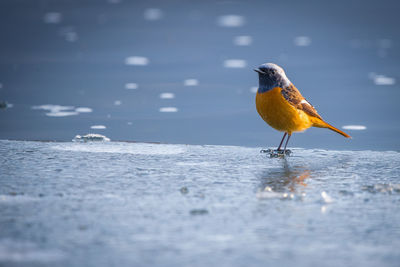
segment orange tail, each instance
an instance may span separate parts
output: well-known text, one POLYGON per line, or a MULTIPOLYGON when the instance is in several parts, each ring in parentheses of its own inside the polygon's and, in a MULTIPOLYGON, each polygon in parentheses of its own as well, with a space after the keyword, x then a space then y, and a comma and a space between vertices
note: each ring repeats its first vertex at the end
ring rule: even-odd
POLYGON ((324 121, 320 120, 318 123, 314 123, 314 125, 312 126, 322 128, 327 128, 340 134, 347 138, 351 138, 351 136, 350 136, 344 132, 327 123, 324 121))

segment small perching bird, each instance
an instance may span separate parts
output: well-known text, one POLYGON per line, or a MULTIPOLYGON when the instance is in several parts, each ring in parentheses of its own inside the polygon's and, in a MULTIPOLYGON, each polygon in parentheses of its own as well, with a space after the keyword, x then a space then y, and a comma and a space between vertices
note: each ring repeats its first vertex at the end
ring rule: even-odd
POLYGON ((312 105, 303 97, 299 91, 290 81, 287 77, 283 69, 277 65, 272 63, 266 63, 253 70, 258 73, 259 79, 259 86, 256 97, 256 107, 259 114, 265 122, 278 131, 283 131, 284 135, 276 151, 285 153, 288 142, 293 132, 303 131, 311 127, 327 128, 340 134, 347 138, 351 137, 342 131, 325 122, 312 105), (280 149, 286 136, 288 136, 283 150, 280 149))

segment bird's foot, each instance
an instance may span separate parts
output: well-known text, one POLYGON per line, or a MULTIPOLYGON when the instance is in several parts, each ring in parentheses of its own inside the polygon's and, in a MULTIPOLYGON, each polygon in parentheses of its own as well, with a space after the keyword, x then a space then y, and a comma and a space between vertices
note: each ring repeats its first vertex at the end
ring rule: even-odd
POLYGON ((291 151, 291 150, 286 149, 286 150, 268 149, 263 149, 259 152, 261 153, 265 153, 269 154, 270 158, 284 158, 286 156, 290 156, 292 152, 291 151))

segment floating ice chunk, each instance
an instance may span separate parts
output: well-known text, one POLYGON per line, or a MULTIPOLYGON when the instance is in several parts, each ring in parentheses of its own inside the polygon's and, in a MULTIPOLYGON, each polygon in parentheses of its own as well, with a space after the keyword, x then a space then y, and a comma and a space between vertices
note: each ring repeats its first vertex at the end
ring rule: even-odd
POLYGON ((224 61, 224 67, 229 68, 245 68, 247 66, 247 62, 245 60, 239 59, 229 59, 224 61))
POLYGON ((258 87, 256 86, 254 86, 250 88, 250 92, 255 93, 257 93, 258 89, 258 87))
POLYGON ((74 106, 65 106, 49 104, 44 104, 46 105, 33 106, 32 109, 36 109, 47 110, 53 112, 59 111, 70 110, 74 109, 74 106))
POLYGON ((102 125, 93 125, 89 128, 94 129, 106 129, 106 126, 102 125))
POLYGON ((103 135, 97 134, 87 134, 83 136, 79 135, 77 135, 71 140, 74 142, 106 142, 110 141, 110 139, 103 135))
POLYGON ((236 36, 233 41, 235 45, 242 46, 248 46, 252 44, 252 37, 250 36, 236 36))
POLYGON ((161 93, 160 96, 161 99, 171 99, 175 98, 175 97, 174 93, 161 93))
POLYGON ((132 125, 134 123, 130 122, 127 122, 127 125, 132 125))
POLYGON ((327 204, 330 203, 334 202, 334 199, 330 196, 324 191, 320 193, 322 194, 321 195, 323 202, 327 204))
POLYGON ((311 38, 306 36, 299 36, 294 39, 294 44, 297 46, 309 46, 311 43, 311 38))
POLYGON ((46 113, 46 116, 53 117, 62 117, 78 115, 79 113, 75 111, 55 111, 57 112, 52 112, 46 113))
POLYGON ((197 86, 199 83, 197 79, 188 79, 184 80, 184 86, 197 86))
POLYGON ((224 27, 239 27, 245 24, 245 19, 243 16, 237 15, 223 15, 218 18, 218 25, 224 27))
POLYGON ((159 109, 159 112, 168 112, 166 113, 174 112, 178 112, 178 109, 175 107, 163 107, 159 109))
POLYGON ((131 90, 138 89, 138 84, 134 83, 126 83, 125 85, 125 89, 131 90))
POLYGON ((3 87, 3 84, 1 82, 0 84, 0 89, 4 88, 3 87))
POLYGON ((370 76, 373 80, 376 85, 394 85, 396 83, 396 79, 394 78, 388 77, 384 75, 377 75, 372 73, 370 76))
POLYGON ((54 117, 61 117, 77 115, 80 113, 74 110, 74 106, 63 106, 59 105, 45 104, 47 105, 33 106, 32 109, 39 109, 49 111, 51 112, 46 113, 47 116, 54 117))
POLYGON ((43 18, 44 22, 50 24, 57 24, 61 22, 62 18, 62 14, 58 12, 49 12, 45 14, 43 18))
POLYGON ((115 100, 114 103, 115 106, 119 106, 123 103, 119 100, 115 100))
POLYGON ((122 2, 122 0, 108 0, 108 3, 113 4, 118 4, 122 2))
POLYGON ((125 58, 125 64, 128 65, 144 66, 149 64, 149 59, 145 57, 137 56, 133 56, 125 58))
POLYGON ((149 8, 144 11, 144 18, 149 21, 154 21, 159 20, 163 17, 163 13, 161 9, 155 8, 149 8))
POLYGON ((366 126, 362 125, 346 125, 342 126, 342 129, 349 130, 366 130, 367 128, 366 126))
POLYGON ((85 107, 79 107, 75 109, 76 112, 81 113, 89 113, 93 111, 91 108, 85 107))

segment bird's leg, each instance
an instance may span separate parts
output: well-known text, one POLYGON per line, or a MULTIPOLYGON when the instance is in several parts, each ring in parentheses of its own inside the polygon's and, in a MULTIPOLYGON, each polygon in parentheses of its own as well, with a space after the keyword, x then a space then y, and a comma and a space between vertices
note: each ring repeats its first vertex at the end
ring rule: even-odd
POLYGON ((291 136, 291 134, 288 134, 288 138, 287 138, 283 152, 284 155, 286 152, 286 148, 289 140, 291 136))
POLYGON ((286 132, 285 132, 281 141, 277 150, 278 151, 282 150, 281 149, 281 147, 285 138, 287 134, 286 132))

